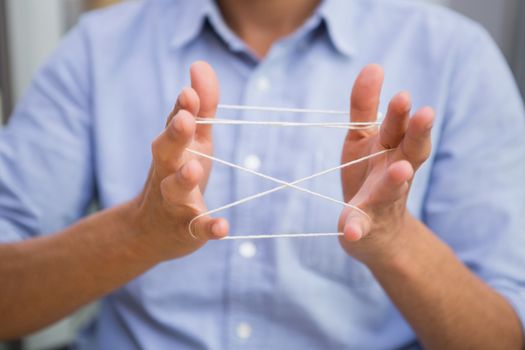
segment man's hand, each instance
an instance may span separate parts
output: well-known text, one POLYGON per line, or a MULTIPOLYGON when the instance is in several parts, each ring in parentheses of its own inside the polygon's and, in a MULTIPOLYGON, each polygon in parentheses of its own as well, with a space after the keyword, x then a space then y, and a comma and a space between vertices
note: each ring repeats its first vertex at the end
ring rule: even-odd
POLYGON ((193 238, 189 232, 189 223, 195 216, 207 210, 203 198, 204 193, 211 168, 211 162, 206 159, 200 159, 185 151, 186 147, 211 155, 213 150, 211 125, 196 125, 195 117, 214 117, 219 99, 219 85, 213 69, 205 62, 198 62, 193 64, 190 70, 192 87, 184 89, 179 96, 173 110, 168 118, 165 129, 154 141, 152 145, 153 161, 144 190, 135 201, 136 205, 134 214, 141 234, 145 237, 145 248, 149 254, 153 254, 162 260, 180 257, 191 253, 205 244, 207 240, 223 238, 228 232, 228 223, 223 219, 201 218, 192 225, 192 232, 198 239, 193 238))
MULTIPOLYGON (((345 139, 342 154, 343 163, 386 149, 393 150, 382 156, 343 170, 341 174, 344 197, 346 201, 364 210, 370 217, 368 218, 358 211, 347 208, 341 214, 339 225, 344 235, 340 240, 343 247, 349 254, 364 262, 388 258, 396 249, 401 232, 409 220, 414 220, 407 211, 406 204, 408 192, 414 172, 429 156, 431 148, 431 140, 430 135, 435 113, 429 108, 424 108, 418 111, 410 118, 411 103, 409 93, 401 92, 392 99, 389 105, 386 117, 379 131, 375 129, 359 130, 350 130, 345 139)), ((351 122, 368 122, 375 121, 377 116, 381 89, 383 81, 383 71, 378 65, 369 65, 362 70, 355 83, 351 99, 351 122)))
POLYGON ((228 233, 228 224, 224 219, 200 218, 191 226, 198 239, 191 237, 188 228, 189 221, 206 210, 202 196, 211 167, 210 161, 196 158, 184 150, 188 147, 210 155, 212 151, 211 126, 196 126, 195 117, 214 117, 219 97, 219 86, 215 75, 210 66, 202 62, 196 62, 190 69, 192 87, 182 91, 164 129, 152 144, 153 159, 148 178, 143 191, 136 199, 96 213, 57 233, 9 244, 0 244, 0 328, 0 340, 20 337, 58 320, 83 305, 107 294, 161 262, 189 254, 203 246, 208 240, 221 238, 228 233), (45 295, 47 290, 53 290, 53 297, 45 295))

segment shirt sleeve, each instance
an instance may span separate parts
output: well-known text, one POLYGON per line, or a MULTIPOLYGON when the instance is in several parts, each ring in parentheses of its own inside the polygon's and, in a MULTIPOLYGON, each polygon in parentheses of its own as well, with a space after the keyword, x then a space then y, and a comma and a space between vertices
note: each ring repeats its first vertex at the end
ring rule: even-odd
POLYGON ((68 34, 54 54, 37 74, 28 90, 11 117, 7 126, 0 131, 0 242, 9 242, 56 231, 72 223, 84 214, 92 199, 94 190, 93 157, 91 144, 89 67, 87 41, 81 27, 77 27, 68 34))
POLYGON ((461 260, 475 273, 506 298, 512 305, 524 324, 525 316, 525 115, 522 101, 512 75, 499 50, 485 31, 476 27, 466 34, 456 59, 450 85, 451 89, 442 127, 440 140, 435 145, 436 151, 424 211, 424 219, 428 226, 453 248, 461 260))

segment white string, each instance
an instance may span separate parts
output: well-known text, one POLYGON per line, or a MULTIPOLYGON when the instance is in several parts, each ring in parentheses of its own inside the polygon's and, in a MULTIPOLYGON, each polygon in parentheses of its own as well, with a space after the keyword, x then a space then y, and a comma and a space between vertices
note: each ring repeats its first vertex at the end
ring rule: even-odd
MULTIPOLYGON (((238 120, 219 118, 196 118, 196 123, 202 125, 246 125, 267 126, 290 127, 312 127, 335 128, 354 130, 361 130, 375 127, 381 125, 382 114, 378 113, 376 117, 376 121, 362 122, 298 122, 276 121, 256 121, 238 120)), ((297 113, 306 114, 343 115, 348 117, 348 111, 295 108, 256 106, 251 106, 220 104, 217 109, 228 110, 243 110, 263 112, 297 113)))
MULTIPOLYGON (((245 110, 249 111, 272 112, 290 113, 313 114, 336 115, 342 115, 349 116, 349 111, 335 110, 311 109, 295 108, 278 107, 256 106, 235 105, 227 104, 219 104, 217 109, 230 110, 245 110)), ((382 119, 382 114, 378 112, 377 119, 382 119)))
MULTIPOLYGON (((362 214, 367 215, 364 211, 354 206, 347 203, 325 195, 297 186, 295 184, 306 181, 325 174, 332 171, 338 170, 347 166, 353 165, 357 162, 366 160, 378 155, 380 155, 388 151, 388 150, 381 151, 354 161, 317 173, 290 183, 258 172, 226 161, 218 158, 213 157, 195 150, 187 148, 186 150, 191 153, 208 159, 233 168, 244 171, 268 180, 281 184, 281 186, 268 190, 272 193, 283 188, 289 187, 332 202, 355 209, 362 212, 362 214)), ((246 198, 208 212, 206 214, 212 214, 221 210, 229 208, 246 202, 246 198)), ((262 195, 270 194, 265 191, 249 197, 249 198, 254 199, 261 197, 262 195)))
POLYGON ((355 130, 359 130, 371 128, 378 126, 382 123, 378 121, 374 122, 297 122, 275 121, 254 121, 240 120, 208 118, 196 117, 196 124, 203 125, 248 125, 267 126, 290 127, 313 127, 336 128, 355 130))
POLYGON ((286 234, 258 234, 254 235, 236 236, 226 236, 220 240, 236 240, 255 239, 259 239, 282 238, 299 238, 322 237, 327 237, 342 236, 345 234, 341 232, 336 232, 332 233, 308 233, 286 234))
MULTIPOLYGON (((331 197, 297 186, 300 183, 356 164, 381 155, 392 150, 390 149, 377 152, 346 163, 341 165, 330 168, 292 182, 287 182, 232 163, 200 152, 186 147, 188 152, 239 170, 244 171, 279 184, 280 186, 243 198, 220 207, 200 214, 193 218, 188 225, 189 233, 194 239, 198 239, 192 231, 192 224, 198 219, 242 204, 287 188, 292 188, 309 194, 353 209, 370 219, 367 213, 358 207, 331 197)), ((340 128, 352 130, 360 130, 381 126, 382 113, 378 113, 376 121, 364 122, 297 122, 275 121, 255 121, 209 118, 196 117, 196 123, 202 125, 247 125, 289 127, 313 127, 340 128)), ((233 105, 220 104, 217 108, 225 110, 243 110, 265 112, 298 113, 305 114, 348 115, 347 111, 313 109, 291 108, 233 105)), ((264 234, 228 236, 221 239, 225 240, 258 239, 277 238, 295 238, 318 237, 341 236, 341 231, 331 233, 308 233, 286 234, 264 234)))
MULTIPOLYGON (((270 194, 281 190, 288 187, 304 192, 309 194, 356 210, 365 216, 370 219, 367 213, 358 207, 353 205, 319 193, 305 189, 296 185, 306 181, 356 164, 381 155, 392 150, 390 149, 380 151, 360 158, 331 168, 327 169, 306 177, 290 182, 283 181, 275 178, 255 171, 200 152, 192 149, 187 148, 186 150, 191 153, 205 158, 252 174, 280 184, 280 186, 241 199, 220 207, 200 214, 192 219, 189 224, 189 232, 192 237, 197 239, 192 230, 192 224, 197 220, 202 217, 216 213, 245 203, 270 194)), ((228 236, 222 239, 235 239, 233 237, 240 237, 249 238, 253 235, 247 236, 228 236)), ((273 235, 277 237, 283 238, 287 235, 273 235)), ((334 233, 333 236, 340 234, 334 233)), ((326 233, 321 236, 327 236, 326 233)), ((258 235, 262 237, 266 235, 258 235)))

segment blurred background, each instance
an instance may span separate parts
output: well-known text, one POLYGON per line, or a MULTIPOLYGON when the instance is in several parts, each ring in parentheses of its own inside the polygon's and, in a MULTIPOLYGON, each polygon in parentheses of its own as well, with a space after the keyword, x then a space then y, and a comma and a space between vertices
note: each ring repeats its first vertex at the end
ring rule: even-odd
MULTIPOLYGON (((0 0, 0 121, 5 123, 14 106, 27 87, 33 74, 57 45, 60 39, 69 28, 75 24, 78 18, 83 12, 117 3, 119 0, 0 0)), ((411 0, 418 2, 427 2, 449 7, 479 22, 486 27, 500 47, 515 75, 522 92, 525 97, 525 0, 411 0)), ((44 330, 26 338, 8 343, 0 343, 0 350, 13 349, 35 350, 58 349, 65 349, 73 338, 77 330, 96 313, 96 305, 91 305, 74 315, 44 330)), ((53 291, 47 291, 52 295, 53 291)))

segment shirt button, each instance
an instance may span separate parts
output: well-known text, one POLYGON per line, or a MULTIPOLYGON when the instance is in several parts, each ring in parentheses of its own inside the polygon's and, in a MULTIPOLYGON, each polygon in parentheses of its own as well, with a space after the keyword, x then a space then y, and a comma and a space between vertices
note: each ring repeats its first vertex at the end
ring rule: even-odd
POLYGON ((249 338, 250 337, 252 333, 252 329, 250 325, 249 324, 245 322, 240 322, 242 323, 239 323, 236 329, 236 333, 239 339, 245 340, 249 338))
POLYGON ((253 258, 256 254, 257 249, 254 243, 250 241, 246 241, 248 242, 243 242, 239 247, 239 254, 243 257, 249 259, 249 258, 253 258))
POLYGON ((244 159, 244 167, 248 169, 253 171, 257 171, 260 168, 261 162, 259 157, 253 154, 249 155, 244 159))
POLYGON ((261 77, 257 80, 256 85, 259 91, 264 92, 268 91, 270 89, 271 85, 269 79, 263 76, 264 77, 261 77))

